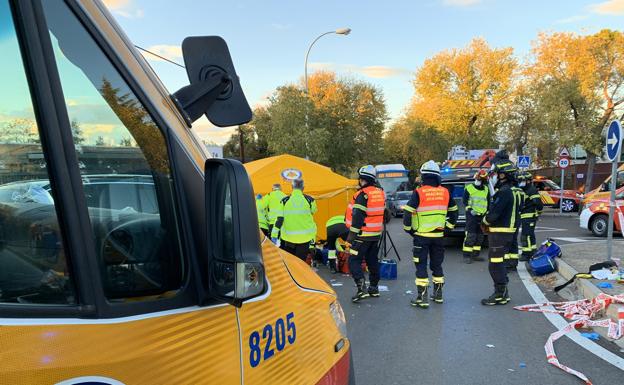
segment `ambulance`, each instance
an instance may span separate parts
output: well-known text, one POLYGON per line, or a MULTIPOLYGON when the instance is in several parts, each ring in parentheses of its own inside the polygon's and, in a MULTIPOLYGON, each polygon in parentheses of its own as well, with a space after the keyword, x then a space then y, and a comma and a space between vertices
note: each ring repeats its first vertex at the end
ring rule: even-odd
POLYGON ((344 314, 334 291, 304 263, 277 248, 259 233, 252 187, 244 167, 234 160, 212 159, 190 125, 204 115, 218 127, 247 123, 252 117, 224 40, 217 37, 188 37, 181 43, 189 85, 170 94, 100 1, 52 0, 0 0, 0 64, 0 330, 0 383, 49 385, 262 384, 354 384, 353 368, 344 314))
POLYGON ((533 179, 533 183, 537 189, 541 197, 542 202, 546 206, 557 208, 561 206, 562 212, 571 212, 578 211, 579 209, 582 197, 583 197, 581 193, 573 190, 563 190, 563 199, 561 199, 562 191, 560 186, 547 177, 536 175, 533 179))

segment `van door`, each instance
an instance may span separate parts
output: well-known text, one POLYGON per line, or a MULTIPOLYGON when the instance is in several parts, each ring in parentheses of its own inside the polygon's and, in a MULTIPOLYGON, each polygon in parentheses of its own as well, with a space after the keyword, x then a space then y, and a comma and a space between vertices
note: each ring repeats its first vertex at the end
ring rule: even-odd
MULTIPOLYGON (((0 46, 4 55, 0 65, 0 82, 12 84, 11 94, 0 95, 0 133, 6 133, 7 124, 27 114, 32 93, 31 115, 19 125, 18 139, 12 139, 10 172, 1 183, 35 180, 23 203, 0 205, 3 215, 5 206, 20 209, 36 208, 29 220, 21 249, 11 250, 16 273, 0 275, 0 302, 11 301, 13 310, 0 306, 0 344, 11 347, 0 354, 0 376, 4 383, 19 384, 164 384, 241 383, 240 344, 235 307, 217 303, 200 308, 195 270, 197 257, 188 245, 188 224, 179 216, 185 202, 178 194, 177 173, 169 154, 176 145, 166 127, 159 126, 131 84, 113 49, 104 50, 97 32, 74 2, 0 0, 0 46), (65 145, 63 157, 50 157, 50 144, 37 134, 51 129, 65 145), (86 226, 69 231, 56 224, 55 211, 63 218, 84 218, 86 226), (42 113, 41 102, 53 100, 58 117, 57 128, 49 122, 50 115, 42 113), (59 185, 55 174, 47 175, 46 168, 57 169, 60 163, 70 175, 68 184, 59 185), (74 242, 77 238, 86 245, 82 253, 63 249, 62 236, 74 242), (54 199, 69 189, 77 197, 71 206, 54 199), (27 98, 22 108, 12 108, 16 96, 27 98), (14 318, 21 306, 28 307, 31 315, 14 318), (34 73, 47 71, 48 76, 33 83, 34 73), (73 316, 64 316, 67 306, 76 311, 73 316), (31 268, 45 269, 41 275, 31 268), (45 292, 37 284, 45 283, 45 292)), ((7 271, 6 258, 1 259, 0 271, 7 271)), ((3 161, 10 151, 0 146, 3 161)))

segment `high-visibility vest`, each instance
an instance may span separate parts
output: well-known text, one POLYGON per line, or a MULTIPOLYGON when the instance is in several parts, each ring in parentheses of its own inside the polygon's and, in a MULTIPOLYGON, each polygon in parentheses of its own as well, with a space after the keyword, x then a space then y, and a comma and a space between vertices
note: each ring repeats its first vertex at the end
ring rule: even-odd
POLYGON ((343 215, 338 215, 330 218, 326 223, 326 228, 336 224, 345 223, 345 216, 343 215))
POLYGON ((262 200, 267 211, 267 216, 269 225, 274 225, 281 207, 281 202, 286 196, 286 194, 280 190, 274 190, 265 195, 262 200))
POLYGON ((256 204, 258 220, 259 227, 262 229, 267 229, 268 231, 269 226, 269 222, 268 220, 266 207, 264 206, 264 202, 260 199, 256 199, 256 204))
POLYGON ((486 213, 488 206, 488 191, 485 187, 481 189, 477 188, 474 184, 469 184, 466 188, 469 195, 468 205, 466 207, 466 211, 473 210, 480 215, 482 215, 486 213))
POLYGON ((450 198, 449 190, 444 187, 440 186, 435 187, 426 185, 416 189, 415 192, 418 194, 419 202, 418 206, 412 214, 412 228, 417 234, 427 236, 427 233, 439 232, 442 236, 446 224, 446 220, 450 198))
POLYGON ((383 230, 384 215, 385 209, 385 193, 381 188, 374 186, 367 186, 357 191, 353 196, 352 199, 347 208, 345 219, 345 225, 352 231, 356 232, 362 237, 368 237, 377 236, 381 234, 383 230), (365 217, 364 224, 361 229, 351 229, 352 225, 352 217, 354 208, 364 211, 366 216, 365 217), (367 194, 367 206, 365 207, 355 203, 357 198, 361 194, 367 194))
POLYGON ((317 211, 317 206, 314 200, 309 201, 301 190, 293 190, 291 196, 283 200, 282 210, 283 222, 280 231, 280 238, 285 241, 292 243, 299 244, 310 242, 316 238, 317 227, 312 215, 317 211))

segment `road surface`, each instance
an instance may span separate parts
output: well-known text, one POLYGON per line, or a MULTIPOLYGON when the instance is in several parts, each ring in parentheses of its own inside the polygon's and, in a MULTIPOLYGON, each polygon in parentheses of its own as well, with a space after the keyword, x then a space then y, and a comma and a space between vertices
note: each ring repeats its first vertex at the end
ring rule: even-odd
MULTIPOLYGON (((341 274, 331 275, 321 266, 319 273, 334 285, 343 306, 348 322, 348 331, 352 345, 357 385, 401 384, 559 384, 581 384, 579 380, 546 362, 544 345, 549 335, 557 329, 541 314, 515 311, 512 306, 535 303, 516 273, 510 274, 509 288, 512 300, 507 306, 484 307, 480 303, 480 299, 490 295, 493 289, 486 262, 476 262, 468 266, 462 262, 461 248, 456 245, 447 247, 444 266, 446 281, 444 289, 445 303, 441 305, 431 302, 429 310, 410 307, 409 301, 415 291, 414 278, 415 269, 411 260, 411 238, 403 232, 400 219, 393 219, 388 227, 402 258, 398 268, 398 280, 380 282, 389 289, 378 298, 369 298, 356 305, 349 301, 355 290, 352 278, 341 274)), ((555 348, 562 363, 583 372, 597 384, 619 384, 624 380, 624 372, 594 355, 565 337, 555 342, 555 348)), ((563 217, 545 217, 539 222, 538 242, 547 237, 562 238, 560 244, 596 240, 590 234, 578 228, 577 216, 563 217)), ((608 348, 620 356, 624 356, 614 344, 608 343, 608 348)))

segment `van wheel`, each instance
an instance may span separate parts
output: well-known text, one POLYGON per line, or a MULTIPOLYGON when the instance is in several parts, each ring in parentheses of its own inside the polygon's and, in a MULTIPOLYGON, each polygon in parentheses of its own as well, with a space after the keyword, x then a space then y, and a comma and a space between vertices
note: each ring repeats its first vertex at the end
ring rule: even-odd
POLYGON ((608 216, 604 214, 597 214, 591 221, 590 228, 594 236, 601 237, 606 237, 608 230, 608 216))
POLYGON ((576 204, 575 203, 573 200, 568 199, 564 199, 561 205, 562 207, 562 211, 568 213, 573 212, 575 209, 576 204))

